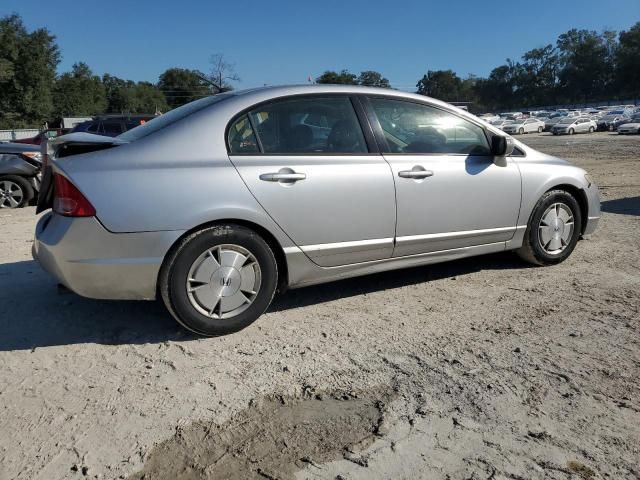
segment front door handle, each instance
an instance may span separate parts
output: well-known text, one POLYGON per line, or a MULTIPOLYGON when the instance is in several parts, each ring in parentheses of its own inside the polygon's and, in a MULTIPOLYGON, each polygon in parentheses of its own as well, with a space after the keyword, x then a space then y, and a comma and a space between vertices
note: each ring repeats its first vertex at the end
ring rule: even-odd
POLYGON ((425 170, 424 168, 416 166, 411 170, 404 170, 398 172, 398 176, 402 178, 418 179, 422 179, 433 176, 434 172, 430 170, 425 170))
POLYGON ((297 172, 289 168, 281 168, 278 172, 272 173, 264 173, 259 176, 260 180, 272 182, 292 183, 298 181, 306 179, 306 174, 297 172))

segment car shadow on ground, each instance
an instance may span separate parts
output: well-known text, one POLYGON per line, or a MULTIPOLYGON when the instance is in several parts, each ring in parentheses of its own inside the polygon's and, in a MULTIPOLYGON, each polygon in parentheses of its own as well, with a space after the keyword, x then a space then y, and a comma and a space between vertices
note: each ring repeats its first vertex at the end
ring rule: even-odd
POLYGON ((601 204, 601 210, 608 213, 621 214, 625 215, 640 216, 640 195, 635 197, 629 197, 612 200, 604 201, 601 204))
MULTIPOLYGON (((54 280, 40 269, 37 262, 31 261, 0 264, 0 351, 27 350, 49 346, 91 343, 110 345, 156 343, 167 341, 190 341, 198 338, 179 326, 171 317, 160 302, 106 301, 86 299, 67 291, 58 289, 54 280)), ((278 312, 378 291, 390 290, 409 285, 491 269, 527 268, 525 264, 509 253, 501 253, 428 266, 409 268, 338 281, 332 283, 292 290, 276 297, 268 311, 278 312)))

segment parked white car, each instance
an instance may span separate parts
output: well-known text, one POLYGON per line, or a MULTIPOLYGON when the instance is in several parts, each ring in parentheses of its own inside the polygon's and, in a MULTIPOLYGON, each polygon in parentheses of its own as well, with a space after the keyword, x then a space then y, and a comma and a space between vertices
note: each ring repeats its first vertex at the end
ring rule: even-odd
POLYGON ((597 127, 597 123, 589 117, 580 117, 576 118, 566 118, 557 123, 552 127, 551 132, 555 135, 567 134, 572 135, 578 133, 592 133, 596 131, 597 127))
POLYGON ((503 130, 506 125, 510 124, 514 121, 509 119, 500 118, 500 119, 492 121, 490 123, 497 128, 503 130))
POLYGON ((544 129, 545 125, 544 121, 534 118, 528 118, 514 121, 502 128, 503 131, 512 135, 517 134, 522 134, 535 132, 542 133, 544 129))

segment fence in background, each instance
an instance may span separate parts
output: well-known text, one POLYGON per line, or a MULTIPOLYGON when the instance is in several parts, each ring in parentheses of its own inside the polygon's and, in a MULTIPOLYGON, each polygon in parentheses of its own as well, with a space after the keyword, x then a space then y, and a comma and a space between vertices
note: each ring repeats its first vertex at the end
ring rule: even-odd
POLYGON ((36 129, 16 129, 14 130, 0 130, 0 142, 9 142, 20 139, 32 137, 37 135, 40 130, 36 129))

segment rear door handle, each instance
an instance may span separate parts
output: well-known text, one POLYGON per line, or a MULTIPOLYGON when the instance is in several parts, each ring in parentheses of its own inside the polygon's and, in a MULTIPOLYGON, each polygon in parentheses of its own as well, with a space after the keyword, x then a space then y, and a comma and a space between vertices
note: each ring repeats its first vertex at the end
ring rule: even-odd
POLYGON ((280 171, 273 173, 265 173, 260 175, 259 178, 264 181, 275 182, 279 182, 290 183, 306 179, 306 174, 292 171, 280 171))
POLYGON ((398 171, 398 176, 402 178, 418 179, 422 179, 433 176, 434 172, 430 170, 418 169, 417 170, 415 166, 413 170, 408 170, 398 171))

